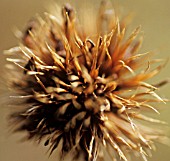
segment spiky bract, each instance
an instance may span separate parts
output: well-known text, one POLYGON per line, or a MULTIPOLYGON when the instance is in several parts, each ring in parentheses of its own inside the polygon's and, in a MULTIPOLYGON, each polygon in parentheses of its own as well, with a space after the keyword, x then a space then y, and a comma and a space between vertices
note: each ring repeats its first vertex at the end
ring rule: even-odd
POLYGON ((125 23, 117 17, 114 11, 102 4, 97 18, 96 25, 88 29, 78 23, 75 12, 71 6, 67 4, 62 9, 61 15, 54 16, 46 13, 45 20, 39 17, 29 23, 28 29, 23 36, 21 45, 8 51, 10 53, 22 56, 16 59, 8 59, 24 70, 17 72, 19 78, 13 81, 12 88, 18 92, 19 97, 24 98, 23 109, 13 114, 12 117, 18 124, 17 130, 23 131, 27 131, 29 139, 35 138, 39 140, 46 139, 45 145, 50 147, 51 153, 57 148, 59 143, 61 143, 62 157, 71 151, 73 158, 78 159, 80 155, 83 155, 85 160, 92 161, 102 158, 104 147, 113 159, 123 158, 122 160, 127 161, 131 152, 144 158, 154 146, 152 141, 160 139, 162 134, 159 130, 152 129, 141 124, 139 120, 142 120, 159 123, 160 121, 152 119, 142 115, 141 111, 148 108, 157 112, 157 110, 148 103, 153 102, 157 102, 164 101, 154 92, 157 88, 147 83, 146 80, 156 75, 161 68, 161 66, 151 71, 146 60, 147 53, 142 54, 138 54, 138 50, 141 44, 142 39, 137 37, 141 27, 136 28, 128 38, 124 38, 126 29, 125 23), (26 109, 24 106, 25 103, 29 104, 26 109), (95 34, 89 32, 97 30, 95 34), (145 65, 144 69, 140 68, 145 65))

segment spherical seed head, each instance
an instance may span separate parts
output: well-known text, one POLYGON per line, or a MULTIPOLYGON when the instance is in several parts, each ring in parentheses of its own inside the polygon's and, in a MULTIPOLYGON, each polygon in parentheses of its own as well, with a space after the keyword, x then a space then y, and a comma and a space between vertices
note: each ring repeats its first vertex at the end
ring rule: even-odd
POLYGON ((83 154, 84 160, 91 161, 103 159, 103 149, 105 148, 111 158, 127 161, 131 152, 144 158, 154 146, 153 140, 162 140, 163 136, 161 131, 142 125, 139 120, 160 123, 160 121, 144 116, 141 111, 148 108, 157 112, 157 110, 148 103, 153 102, 159 102, 164 101, 155 93, 156 87, 144 82, 158 73, 163 66, 158 66, 155 70, 150 70, 149 65, 146 65, 146 57, 147 53, 141 54, 138 53, 142 39, 137 36, 140 31, 140 27, 136 28, 128 38, 124 38, 126 29, 125 21, 119 20, 115 13, 104 3, 102 3, 97 19, 96 26, 92 26, 88 29, 78 23, 74 10, 68 3, 63 7, 60 15, 55 16, 45 13, 45 20, 39 17, 29 23, 28 28, 22 38, 22 43, 19 47, 9 50, 9 53, 21 55, 19 59, 7 59, 13 62, 22 69, 16 73, 21 77, 12 81, 11 87, 15 89, 21 98, 25 98, 23 104, 29 105, 22 110, 15 112, 11 116, 18 124, 17 130, 22 131, 27 131, 29 139, 37 138, 39 140, 45 139, 44 145, 49 147, 51 154, 58 146, 61 142, 61 152, 62 157, 71 151, 73 159, 77 159, 83 154), (143 64, 145 65, 143 70, 139 70, 143 64), (95 33, 90 33, 90 31, 95 31, 95 33))

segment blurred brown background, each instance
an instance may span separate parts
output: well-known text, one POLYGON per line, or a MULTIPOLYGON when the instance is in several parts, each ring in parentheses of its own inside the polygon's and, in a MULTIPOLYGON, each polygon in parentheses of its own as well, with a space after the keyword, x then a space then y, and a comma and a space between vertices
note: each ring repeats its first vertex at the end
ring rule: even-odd
MULTIPOLYGON (((22 136, 17 134, 11 136, 7 127, 7 117, 9 113, 9 107, 5 106, 8 96, 3 76, 4 76, 4 70, 5 58, 2 54, 4 50, 17 45, 18 40, 14 37, 13 30, 15 26, 20 29, 24 29, 26 22, 37 13, 42 13, 46 11, 47 1, 45 0, 31 0, 27 1, 21 0, 0 0, 0 70, 1 74, 0 79, 0 94, 1 98, 0 113, 0 161, 48 161, 46 160, 52 161, 56 160, 56 153, 48 159, 48 155, 45 155, 47 149, 42 146, 38 146, 34 143, 30 142, 19 143, 19 138, 22 136)), ((168 58, 170 54, 170 0, 119 0, 114 0, 114 3, 123 6, 122 10, 126 13, 130 11, 134 12, 134 19, 131 27, 135 27, 142 24, 142 31, 144 31, 144 43, 141 51, 146 51, 155 50, 157 54, 154 56, 160 58, 168 58)), ((153 157, 148 159, 150 161, 170 161, 170 147, 157 144, 157 151, 153 153, 153 157)), ((168 108, 163 108, 160 116, 157 116, 161 119, 168 122, 170 125, 170 106, 169 102, 166 106, 168 108)), ((161 80, 164 78, 170 77, 170 61, 167 66, 163 70, 153 81, 161 80)), ((162 87, 159 93, 161 93, 161 96, 170 98, 170 85, 165 86, 167 87, 162 87)), ((87 1, 80 1, 75 2, 82 5, 86 5, 87 1)), ((95 3, 99 3, 100 1, 95 0, 95 3)), ((166 105, 159 106, 162 107, 166 105)))

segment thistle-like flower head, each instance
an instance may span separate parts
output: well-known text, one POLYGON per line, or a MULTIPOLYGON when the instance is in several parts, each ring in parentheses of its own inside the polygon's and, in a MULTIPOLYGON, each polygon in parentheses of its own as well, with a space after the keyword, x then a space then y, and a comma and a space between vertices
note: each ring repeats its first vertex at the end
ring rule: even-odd
POLYGON ((29 139, 45 140, 44 144, 49 147, 51 154, 61 143, 61 156, 72 153, 73 159, 77 159, 81 156, 87 161, 104 160, 103 156, 104 150, 114 159, 128 161, 130 152, 140 156, 146 161, 146 156, 154 146, 153 141, 161 141, 163 137, 161 131, 142 125, 141 120, 158 123, 161 121, 150 118, 142 114, 144 110, 149 109, 158 112, 150 103, 164 101, 154 92, 158 87, 145 82, 150 78, 156 75, 163 66, 158 66, 156 69, 150 70, 150 65, 153 62, 148 63, 146 53, 142 54, 138 53, 142 40, 138 35, 140 31, 140 27, 136 28, 127 38, 125 37, 126 29, 125 21, 119 19, 113 10, 107 8, 103 2, 96 18, 96 25, 89 28, 80 25, 73 8, 67 3, 61 10, 61 14, 56 16, 46 13, 44 19, 39 17, 28 24, 28 28, 22 37, 22 42, 19 47, 12 48, 7 52, 17 56, 17 58, 8 58, 8 60, 14 63, 20 70, 14 69, 15 73, 11 86, 15 91, 19 98, 23 98, 23 108, 13 113, 11 117, 17 124, 16 129, 20 131, 26 131, 29 139))

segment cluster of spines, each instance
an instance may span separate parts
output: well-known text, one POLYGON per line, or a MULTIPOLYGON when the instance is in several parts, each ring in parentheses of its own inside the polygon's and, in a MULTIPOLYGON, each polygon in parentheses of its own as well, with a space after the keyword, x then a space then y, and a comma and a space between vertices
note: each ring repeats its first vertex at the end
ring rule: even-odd
MULTIPOLYGON (((27 139, 36 138, 40 139, 46 138, 45 146, 50 145, 51 153, 57 148, 60 141, 62 141, 62 156, 71 151, 77 152, 73 156, 78 159, 82 152, 86 160, 96 160, 102 151, 102 145, 110 152, 110 147, 116 151, 119 157, 126 161, 129 150, 135 153, 141 154, 145 160, 146 150, 153 148, 152 140, 158 139, 162 135, 161 131, 152 129, 134 121, 139 119, 157 123, 161 123, 161 121, 152 119, 140 114, 141 109, 148 108, 158 112, 155 108, 150 105, 149 102, 165 102, 155 93, 156 87, 144 81, 156 75, 163 66, 159 66, 155 69, 149 72, 149 66, 144 70, 138 73, 134 73, 142 64, 144 57, 148 53, 140 54, 136 54, 141 44, 141 39, 135 41, 140 29, 138 26, 126 41, 124 41, 125 31, 124 25, 114 16, 114 20, 109 20, 108 26, 105 26, 104 31, 98 31, 98 36, 92 39, 77 27, 77 23, 74 11, 68 4, 62 10, 63 21, 58 23, 58 18, 46 13, 46 21, 40 18, 35 22, 33 22, 23 37, 23 44, 17 48, 8 51, 12 53, 23 54, 22 59, 8 59, 24 70, 22 80, 13 82, 15 88, 17 88, 19 93, 24 95, 19 97, 26 97, 26 102, 31 104, 29 107, 12 115, 12 118, 19 122, 18 130, 27 131, 29 135, 27 139), (20 65, 25 62, 26 65, 20 65)), ((107 16, 107 8, 101 9, 99 14, 98 23, 101 27, 104 22, 103 17, 107 16)))

